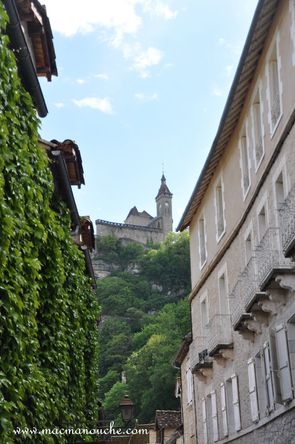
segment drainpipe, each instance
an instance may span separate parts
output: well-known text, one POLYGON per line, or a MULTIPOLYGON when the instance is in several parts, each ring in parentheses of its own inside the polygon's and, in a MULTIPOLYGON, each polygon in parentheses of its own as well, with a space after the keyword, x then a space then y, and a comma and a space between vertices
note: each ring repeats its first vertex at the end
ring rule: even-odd
POLYGON ((14 0, 3 0, 3 3, 9 18, 9 22, 7 26, 7 33, 10 39, 14 51, 15 51, 18 63, 19 73, 25 88, 31 96, 34 104, 40 117, 44 117, 48 114, 48 110, 45 101, 40 85, 32 59, 25 39, 17 9, 14 0))

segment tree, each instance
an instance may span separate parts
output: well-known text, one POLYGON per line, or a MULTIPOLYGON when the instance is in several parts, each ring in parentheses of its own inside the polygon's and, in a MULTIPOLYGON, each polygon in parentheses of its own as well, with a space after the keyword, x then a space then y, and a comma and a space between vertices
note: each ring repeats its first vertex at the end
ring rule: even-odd
POLYGON ((152 418, 156 409, 172 409, 177 406, 177 402, 174 396, 174 391, 176 371, 172 366, 172 361, 180 344, 182 337, 190 330, 189 307, 187 301, 183 300, 177 303, 166 305, 154 318, 150 319, 149 324, 145 326, 141 332, 135 335, 134 342, 139 348, 130 355, 125 366, 129 390, 136 407, 136 411, 139 417, 140 421, 150 421, 152 418))

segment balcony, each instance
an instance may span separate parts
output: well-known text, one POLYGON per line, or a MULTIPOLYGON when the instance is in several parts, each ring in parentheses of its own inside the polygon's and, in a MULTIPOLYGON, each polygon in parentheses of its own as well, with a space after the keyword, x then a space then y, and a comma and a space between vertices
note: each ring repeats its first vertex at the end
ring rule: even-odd
POLYGON ((209 357, 207 346, 207 336, 195 336, 191 345, 190 350, 190 360, 192 371, 195 374, 202 380, 206 380, 207 376, 211 376, 213 364, 212 360, 209 357))
POLYGON ((207 327, 208 334, 207 335, 208 338, 207 345, 208 354, 211 358, 215 355, 222 355, 222 350, 232 349, 233 345, 231 323, 230 314, 216 314, 209 323, 207 327))
POLYGON ((281 248, 280 239, 280 229, 272 227, 267 229, 260 243, 257 247, 255 255, 256 255, 257 269, 257 277, 261 291, 265 291, 271 284, 276 276, 276 275, 281 274, 288 273, 294 269, 294 265, 289 258, 285 257, 281 248))
POLYGON ((295 248, 295 187, 294 185, 287 197, 281 206, 279 210, 279 216, 281 236, 281 240, 283 253, 285 257, 290 257, 294 254, 295 248))

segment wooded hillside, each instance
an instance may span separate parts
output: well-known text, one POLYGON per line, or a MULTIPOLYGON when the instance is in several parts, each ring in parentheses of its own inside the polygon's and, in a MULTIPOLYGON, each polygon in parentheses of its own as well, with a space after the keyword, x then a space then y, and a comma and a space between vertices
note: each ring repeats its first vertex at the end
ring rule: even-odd
POLYGON ((190 286, 189 245, 187 233, 177 234, 171 233, 163 244, 146 247, 132 243, 125 245, 119 240, 110 236, 97 238, 97 260, 103 260, 113 270, 110 275, 98 281, 97 294, 102 309, 100 327, 100 368, 99 393, 107 416, 111 419, 119 416, 119 403, 127 391, 135 404, 135 413, 140 422, 152 421, 156 409, 175 409, 178 405, 174 393, 176 370, 172 367, 171 363, 183 337, 190 329, 189 310, 187 298, 190 286), (122 374, 126 377, 127 383, 122 382, 122 374))

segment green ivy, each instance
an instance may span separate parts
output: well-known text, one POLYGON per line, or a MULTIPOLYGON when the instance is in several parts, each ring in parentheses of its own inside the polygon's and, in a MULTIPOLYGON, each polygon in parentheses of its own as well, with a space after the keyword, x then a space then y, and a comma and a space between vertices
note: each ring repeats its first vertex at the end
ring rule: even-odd
MULTIPOLYGON (((53 188, 53 179, 49 168, 47 155, 38 143, 38 120, 30 97, 21 84, 14 55, 10 49, 8 38, 5 34, 7 18, 2 2, 0 2, 0 200, 0 348, 1 352, 0 371, 0 443, 61 443, 68 442, 65 436, 41 435, 15 435, 13 431, 19 427, 23 429, 65 427, 89 427, 94 425, 97 419, 97 333, 98 305, 89 280, 85 273, 85 264, 83 255, 71 239, 69 213, 64 204, 56 201, 53 188)), ((72 436, 70 442, 76 441, 72 436)))

